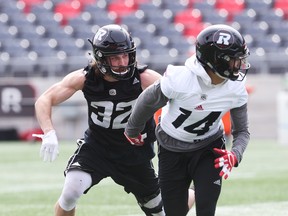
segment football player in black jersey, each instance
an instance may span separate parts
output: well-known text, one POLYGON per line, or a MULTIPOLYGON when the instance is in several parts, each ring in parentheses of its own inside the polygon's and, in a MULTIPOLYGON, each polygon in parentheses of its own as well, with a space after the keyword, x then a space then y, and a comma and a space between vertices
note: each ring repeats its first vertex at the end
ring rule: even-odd
MULTIPOLYGON (((92 186, 97 185, 103 178, 110 177, 118 184, 124 187, 125 192, 133 194, 145 215, 163 216, 164 214, 158 180, 151 160, 154 156, 155 123, 152 117, 148 120, 143 131, 145 145, 141 147, 130 145, 123 133, 130 113, 139 94, 147 87, 160 78, 160 74, 143 66, 137 65, 136 58, 136 48, 133 40, 127 31, 119 25, 112 24, 101 27, 90 42, 93 49, 93 59, 86 68, 77 70, 65 76, 62 80, 51 87, 38 98, 35 104, 37 119, 44 133, 43 135, 39 135, 42 139, 40 154, 44 161, 54 161, 58 153, 58 140, 51 119, 51 114, 52 107, 65 101, 78 91, 82 91, 87 102, 89 127, 85 132, 83 138, 77 140, 78 148, 71 157, 65 171, 65 183, 60 197, 55 206, 55 216, 70 216, 75 215, 76 203, 82 194, 87 192, 92 186)), ((190 206, 194 200, 194 191, 191 195, 190 206)))

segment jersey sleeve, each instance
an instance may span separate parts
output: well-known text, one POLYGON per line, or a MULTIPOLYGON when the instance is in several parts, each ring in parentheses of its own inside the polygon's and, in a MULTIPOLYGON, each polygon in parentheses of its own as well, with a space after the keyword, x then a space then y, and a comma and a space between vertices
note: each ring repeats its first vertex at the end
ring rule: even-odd
POLYGON ((241 82, 240 83, 238 91, 237 91, 239 95, 239 98, 235 107, 240 107, 247 103, 248 101, 248 93, 246 89, 245 82, 246 84, 246 79, 241 82))
POLYGON ((131 137, 137 137, 140 132, 144 129, 145 124, 148 119, 152 117, 155 112, 166 104, 168 100, 162 93, 159 84, 159 82, 156 82, 156 83, 150 86, 143 91, 139 96, 134 107, 128 121, 128 123, 125 129, 126 134, 131 137))
POLYGON ((235 153, 239 163, 241 162, 243 155, 244 152, 247 146, 250 139, 250 135, 248 127, 248 120, 247 107, 247 103, 242 106, 237 108, 231 109, 230 113, 231 113, 232 128, 233 142, 232 147, 232 151, 235 153))

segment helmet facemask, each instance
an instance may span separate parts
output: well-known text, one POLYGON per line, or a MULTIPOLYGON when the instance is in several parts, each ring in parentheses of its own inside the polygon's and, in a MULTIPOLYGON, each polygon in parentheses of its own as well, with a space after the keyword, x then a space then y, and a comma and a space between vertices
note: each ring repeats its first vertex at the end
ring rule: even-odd
POLYGON ((125 80, 130 78, 133 76, 136 64, 136 51, 134 50, 130 51, 128 51, 123 53, 115 54, 104 54, 104 57, 102 58, 98 58, 98 65, 97 65, 101 73, 109 75, 118 80, 125 80), (120 54, 127 54, 129 59, 128 64, 126 65, 113 66, 111 62, 110 57, 115 55, 119 55, 120 54))
POLYGON ((247 60, 249 53, 250 52, 246 52, 248 53, 232 56, 234 57, 225 54, 221 54, 217 56, 215 56, 215 62, 212 64, 208 62, 207 63, 207 64, 212 71, 220 77, 224 79, 229 79, 233 81, 242 81, 245 77, 250 67, 250 65, 247 60))
POLYGON ((132 38, 127 31, 118 25, 112 24, 111 25, 107 25, 99 29, 94 36, 93 41, 89 40, 93 48, 94 57, 97 63, 97 66, 100 72, 104 75, 108 75, 118 80, 126 80, 130 78, 134 75, 136 64, 136 47, 132 38), (128 65, 119 66, 113 67, 109 59, 112 56, 119 55, 121 54, 127 54, 129 59, 128 65))

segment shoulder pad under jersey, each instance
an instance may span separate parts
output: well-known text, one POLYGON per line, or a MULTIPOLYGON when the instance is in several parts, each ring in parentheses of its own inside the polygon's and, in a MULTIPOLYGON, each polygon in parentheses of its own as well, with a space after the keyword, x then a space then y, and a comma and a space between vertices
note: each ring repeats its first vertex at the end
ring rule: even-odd
POLYGON ((87 65, 84 69, 85 73, 85 77, 90 77, 95 75, 93 66, 89 65, 87 65))
POLYGON ((148 65, 137 65, 136 68, 140 74, 144 72, 148 67, 148 65))

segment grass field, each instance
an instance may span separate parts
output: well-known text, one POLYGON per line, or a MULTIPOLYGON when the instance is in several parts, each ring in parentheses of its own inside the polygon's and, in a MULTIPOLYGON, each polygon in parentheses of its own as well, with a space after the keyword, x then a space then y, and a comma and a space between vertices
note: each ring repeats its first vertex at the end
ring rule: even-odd
MULTIPOLYGON (((223 188, 221 196, 218 203, 217 216, 226 216, 230 215, 237 216, 288 216, 288 146, 280 146, 273 140, 268 141, 254 140, 249 145, 240 167, 234 168, 230 177, 223 184, 223 188)), ((77 146, 73 144, 64 143, 60 145, 60 154, 56 161, 52 163, 45 163, 40 160, 39 155, 40 143, 6 143, 2 142, 0 146, 0 216, 53 216, 53 207, 61 191, 64 179, 63 174, 63 170, 69 157, 77 146)), ((79 216, 138 216, 143 215, 136 203, 132 195, 127 195, 124 190, 109 179, 105 179, 98 186, 93 188, 87 195, 82 196, 79 202, 77 211, 79 216)), ((195 215, 194 209, 192 209, 188 216, 195 215)))

